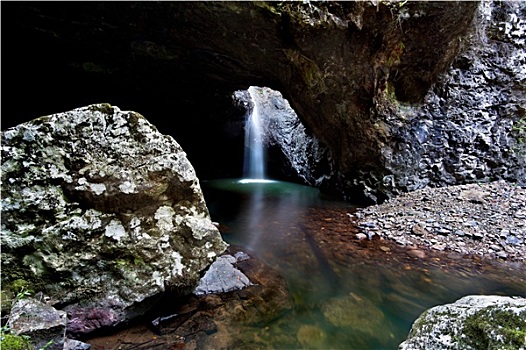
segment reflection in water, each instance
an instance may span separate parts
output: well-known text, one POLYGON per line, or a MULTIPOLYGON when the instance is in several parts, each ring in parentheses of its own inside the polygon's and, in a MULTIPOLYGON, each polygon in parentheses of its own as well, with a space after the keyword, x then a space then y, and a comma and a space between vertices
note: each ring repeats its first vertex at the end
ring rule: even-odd
POLYGON ((212 218, 223 226, 222 233, 228 243, 242 247, 276 270, 285 278, 295 304, 294 312, 263 326, 245 327, 239 335, 245 345, 257 340, 275 348, 335 349, 396 349, 399 343, 405 339, 414 320, 424 310, 435 305, 452 302, 468 294, 526 295, 525 278, 521 270, 505 264, 493 266, 464 259, 450 258, 444 255, 430 255, 424 260, 409 257, 404 248, 379 241, 357 242, 348 214, 355 208, 348 203, 320 199, 317 189, 278 181, 265 183, 255 182, 241 183, 235 179, 203 182, 204 193, 212 218))
POLYGON ((263 200, 263 188, 257 185, 253 192, 249 194, 249 199, 245 210, 240 214, 247 218, 248 224, 244 231, 247 232, 247 239, 246 248, 252 250, 256 250, 260 244, 260 240, 262 236, 263 232, 262 222, 265 202, 263 200))

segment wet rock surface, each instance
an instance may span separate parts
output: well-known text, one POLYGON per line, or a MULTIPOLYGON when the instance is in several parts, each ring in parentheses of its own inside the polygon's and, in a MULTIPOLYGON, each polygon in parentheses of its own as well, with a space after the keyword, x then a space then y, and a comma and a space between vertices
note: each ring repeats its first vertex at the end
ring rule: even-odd
POLYGON ((199 284, 194 291, 194 294, 199 295, 206 294, 227 292, 235 290, 239 290, 252 284, 246 275, 241 272, 235 265, 238 261, 242 261, 251 258, 243 252, 239 252, 234 255, 224 255, 217 258, 212 264, 206 272, 204 276, 200 279, 199 284))
POLYGON ((199 349, 244 348, 242 335, 246 328, 263 327, 273 320, 292 310, 292 300, 284 280, 273 270, 255 258, 240 251, 235 247, 230 247, 227 255, 222 256, 228 261, 236 260, 233 256, 237 257, 236 267, 253 282, 243 289, 226 292, 192 295, 178 299, 161 299, 142 323, 107 336, 101 335, 84 341, 90 344, 92 350, 118 349, 124 347, 136 349, 199 349))
POLYGON ((523 262, 526 257, 526 189, 522 187, 502 181, 492 183, 463 185, 432 189, 428 188, 401 195, 382 204, 361 209, 353 214, 359 229, 357 238, 366 237, 370 239, 379 238, 395 242, 399 245, 410 248, 414 256, 425 256, 424 250, 455 252, 463 255, 523 262))

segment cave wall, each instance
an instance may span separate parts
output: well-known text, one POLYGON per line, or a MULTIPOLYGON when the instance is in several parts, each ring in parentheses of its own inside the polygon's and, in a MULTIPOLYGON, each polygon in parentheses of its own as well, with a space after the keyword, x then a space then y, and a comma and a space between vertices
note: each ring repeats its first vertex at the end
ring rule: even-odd
MULTIPOLYGON (((200 178, 237 176, 241 174, 243 153, 241 129, 234 127, 244 117, 232 103, 232 93, 252 85, 269 87, 282 92, 296 112, 308 131, 331 151, 335 171, 322 185, 323 190, 348 196, 364 195, 374 201, 382 200, 401 191, 425 185, 426 173, 416 169, 418 164, 409 152, 403 153, 393 147, 414 142, 399 124, 402 119, 415 123, 423 114, 418 107, 430 99, 428 92, 448 70, 454 60, 470 43, 466 38, 476 25, 479 2, 192 2, 2 2, 2 80, 6 88, 2 89, 2 129, 41 115, 53 113, 92 103, 106 102, 142 113, 163 132, 174 136, 186 152, 200 178)), ((436 111, 428 109, 426 120, 435 118, 436 111)), ((443 184, 430 176, 427 184, 443 184)), ((418 154, 426 154, 426 147, 422 146, 418 154)))
POLYGON ((381 108, 376 109, 377 119, 384 119, 392 137, 381 152, 389 174, 379 179, 377 188, 385 187, 382 193, 399 193, 429 186, 435 187, 474 182, 484 182, 502 179, 526 185, 526 93, 526 2, 500 2, 484 1, 477 10, 474 23, 466 36, 462 37, 462 49, 452 64, 427 93, 422 102, 414 104, 404 104, 387 94, 378 97, 381 108))

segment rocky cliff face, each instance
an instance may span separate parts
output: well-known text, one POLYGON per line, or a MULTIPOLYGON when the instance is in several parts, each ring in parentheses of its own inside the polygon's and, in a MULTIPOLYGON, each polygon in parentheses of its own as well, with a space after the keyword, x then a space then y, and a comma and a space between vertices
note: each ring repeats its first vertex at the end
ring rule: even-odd
POLYGON ((2 77, 9 88, 2 107, 7 111, 18 110, 21 103, 31 100, 27 118, 104 100, 146 114, 164 132, 173 135, 187 152, 200 177, 237 176, 241 174, 243 154, 241 128, 234 127, 241 116, 231 102, 231 93, 251 86, 266 86, 282 92, 305 127, 332 155, 334 174, 327 169, 322 189, 350 197, 358 195, 377 201, 411 189, 492 178, 524 179, 523 168, 512 131, 524 114, 524 71, 523 43, 524 3, 484 2, 153 2, 111 3, 5 3, 3 24, 8 31, 2 45, 6 47, 3 63, 13 74, 2 77), (183 107, 191 113, 167 115, 166 111, 177 111, 183 107))
POLYGON ((526 27, 526 7, 524 2, 483 2, 478 9, 473 27, 467 36, 463 37, 463 49, 452 65, 426 95, 422 103, 409 105, 388 98, 381 104, 389 108, 376 108, 377 116, 386 121, 391 137, 381 152, 387 169, 391 174, 383 177, 383 184, 371 187, 384 188, 384 193, 396 193, 402 190, 411 190, 429 185, 433 187, 499 179, 526 183, 526 127, 526 87, 525 83, 526 71, 525 39, 526 27))
POLYGON ((101 104, 39 118, 2 132, 2 216, 1 239, 2 261, 2 289, 16 293, 21 286, 50 297, 50 303, 68 311, 70 333, 84 333, 103 326, 112 326, 144 312, 150 298, 162 292, 190 293, 197 284, 201 273, 226 247, 217 229, 211 222, 195 172, 182 149, 170 136, 163 135, 140 114, 101 104))

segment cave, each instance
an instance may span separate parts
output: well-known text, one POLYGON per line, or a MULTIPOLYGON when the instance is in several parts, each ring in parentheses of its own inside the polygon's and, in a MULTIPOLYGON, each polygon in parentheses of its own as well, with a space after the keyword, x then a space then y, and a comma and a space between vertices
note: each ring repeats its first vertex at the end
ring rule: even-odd
MULTIPOLYGON (((232 94, 238 90, 246 90, 251 85, 282 87, 277 80, 262 73, 259 68, 207 47, 206 43, 196 44, 203 37, 210 37, 193 26, 203 26, 208 10, 203 11, 203 4, 155 3, 76 3, 17 3, 3 4, 2 45, 4 52, 2 63, 4 89, 2 95, 2 128, 5 129, 35 118, 95 103, 109 103, 122 109, 138 111, 166 134, 172 135, 184 149, 201 178, 240 177, 243 166, 243 125, 247 110, 234 105, 232 94), (196 10, 204 13, 192 14, 196 10), (165 28, 163 22, 170 24, 165 28)), ((210 3, 210 10, 224 6, 210 3)), ((239 37, 239 45, 247 45, 239 37)), ((204 32, 216 29, 204 27, 204 32)), ((233 32, 234 37, 244 34, 233 32)))
MULTIPOLYGON (((423 123, 448 109, 439 91, 448 89, 437 85, 458 56, 472 44, 479 2, 322 2, 188 2, 6 2, 2 4, 2 129, 36 118, 95 103, 107 103, 141 113, 164 133, 171 135, 183 147, 200 178, 241 177, 243 157, 242 126, 246 111, 235 104, 231 95, 255 85, 280 91, 296 112, 307 131, 331 152, 330 164, 325 168, 325 180, 317 186, 325 192, 344 197, 361 196, 372 202, 380 202, 401 193, 429 185, 440 186, 449 184, 460 175, 439 173, 428 159, 431 147, 419 141, 423 123), (438 110, 426 100, 430 92, 441 102, 438 110)), ((274 176, 301 182, 297 175, 273 167, 274 176)), ((455 157, 444 150, 442 158, 455 157)), ((438 135, 438 126, 428 137, 438 135)), ((505 158, 496 168, 511 161, 505 158)), ((508 11, 506 5, 501 4, 502 12, 508 11)), ((513 169, 508 177, 517 177, 513 169)), ((494 175, 483 174, 482 180, 494 175)))
MULTIPOLYGON (((60 174, 52 179, 53 188, 64 187, 45 197, 49 204, 64 198, 73 225, 86 216, 94 225, 71 229, 45 205, 30 204, 30 210, 19 210, 17 195, 26 193, 40 200, 40 178, 3 162, 3 217, 8 219, 1 235, 22 239, 2 242, 4 271, 12 272, 6 282, 19 282, 24 269, 52 275, 36 253, 42 251, 69 261, 56 254, 71 234, 100 241, 105 254, 88 254, 79 271, 62 267, 57 284, 37 282, 53 291, 59 283, 86 292, 74 282, 64 282, 66 276, 78 277, 92 266, 106 267, 98 259, 103 255, 111 259, 109 271, 119 273, 108 285, 158 264, 157 257, 135 242, 152 238, 139 232, 135 212, 148 213, 142 221, 166 228, 167 235, 150 240, 162 250, 170 242, 194 243, 193 231, 185 239, 170 225, 172 202, 180 203, 176 214, 192 212, 176 181, 189 183, 202 205, 197 217, 214 219, 207 225, 222 236, 246 267, 254 263, 241 248, 258 259, 274 259, 257 266, 254 275, 273 277, 275 265, 283 279, 255 283, 257 303, 241 292, 238 307, 225 306, 228 310, 260 311, 273 302, 266 291, 278 291, 275 300, 288 303, 288 287, 298 304, 285 305, 249 322, 256 327, 257 342, 235 342, 243 347, 278 343, 284 347, 342 348, 351 344, 365 348, 395 346, 405 337, 417 310, 466 293, 521 294, 523 276, 514 261, 523 262, 523 203, 519 186, 526 186, 526 80, 526 2, 486 1, 412 1, 282 2, 208 1, 148 2, 2 2, 2 131, 37 117, 73 110, 103 112, 111 120, 120 113, 125 127, 144 120, 130 110, 141 114, 163 134, 156 139, 174 139, 183 148, 161 145, 150 164, 163 164, 158 154, 186 159, 180 172, 192 175, 190 182, 171 178, 141 197, 129 194, 134 185, 129 181, 119 182, 98 171, 96 181, 109 180, 120 196, 98 198, 103 191, 86 192, 86 182, 102 189, 103 182, 93 182, 82 150, 98 143, 89 141, 63 153, 81 159, 74 168, 82 177, 73 181, 60 174), (269 178, 285 181, 245 183, 239 180, 243 175, 247 115, 255 109, 255 100, 248 91, 255 88, 266 98, 262 106, 276 117, 265 135, 269 178), (481 255, 513 263, 513 270, 491 270, 482 264, 481 255), (109 246, 107 238, 118 243, 125 228, 133 229, 132 248, 109 246), (42 233, 50 234, 58 249, 39 238, 42 233), (381 303, 392 321, 367 300, 381 303), (10 216, 30 222, 19 225, 9 221, 10 216), (355 321, 350 309, 363 310, 355 321), (151 200, 150 192, 158 193, 162 201, 151 200), (96 226, 99 213, 107 226, 96 226), (20 260, 5 255, 12 248, 20 260), (29 193, 27 183, 35 184, 35 193, 29 193), (43 215, 30 211, 42 207, 43 215), (33 224, 52 225, 43 229, 33 224)), ((181 325, 199 331, 184 340, 194 348, 208 348, 201 343, 218 331, 208 309, 199 326, 184 310, 165 313, 175 297, 170 290, 169 302, 161 301, 156 320, 161 322, 178 315, 185 319, 181 325)), ((16 153, 8 142, 2 146, 2 154, 16 154, 24 168, 36 168, 44 175, 56 175, 52 168, 34 167, 41 154, 16 153)), ((195 255, 184 247, 170 254, 158 249, 159 256, 173 258, 167 271, 180 276, 182 260, 195 255)), ((126 141, 116 157, 93 151, 103 166, 116 160, 137 160, 126 141)), ((104 140, 109 133, 106 122, 91 114, 78 125, 97 125, 104 140)), ((31 136, 20 132, 16 138, 6 137, 25 150, 33 151, 31 136)), ((144 289, 163 285, 155 273, 148 273, 144 289)), ((128 169, 141 169, 146 162, 140 162, 110 173, 125 176, 128 169)), ((83 295, 59 303, 60 307, 82 301, 83 295)), ((121 294, 136 305, 135 294, 126 289, 121 294)), ((59 135, 57 142, 70 147, 72 139, 59 135)), ((200 305, 217 308, 216 296, 200 305)), ((194 301, 180 300, 183 309, 194 308, 194 301)), ((189 291, 178 285, 173 292, 178 295, 189 291)), ((239 323, 225 328, 240 334, 239 323)), ((166 347, 163 336, 155 336, 158 345, 166 347)), ((204 252, 208 259, 216 259, 216 251, 204 252)), ((136 137, 140 151, 148 142, 136 137)), ((137 341, 136 345, 148 347, 153 343, 137 341)), ((134 333, 150 338, 150 331, 134 333)))

